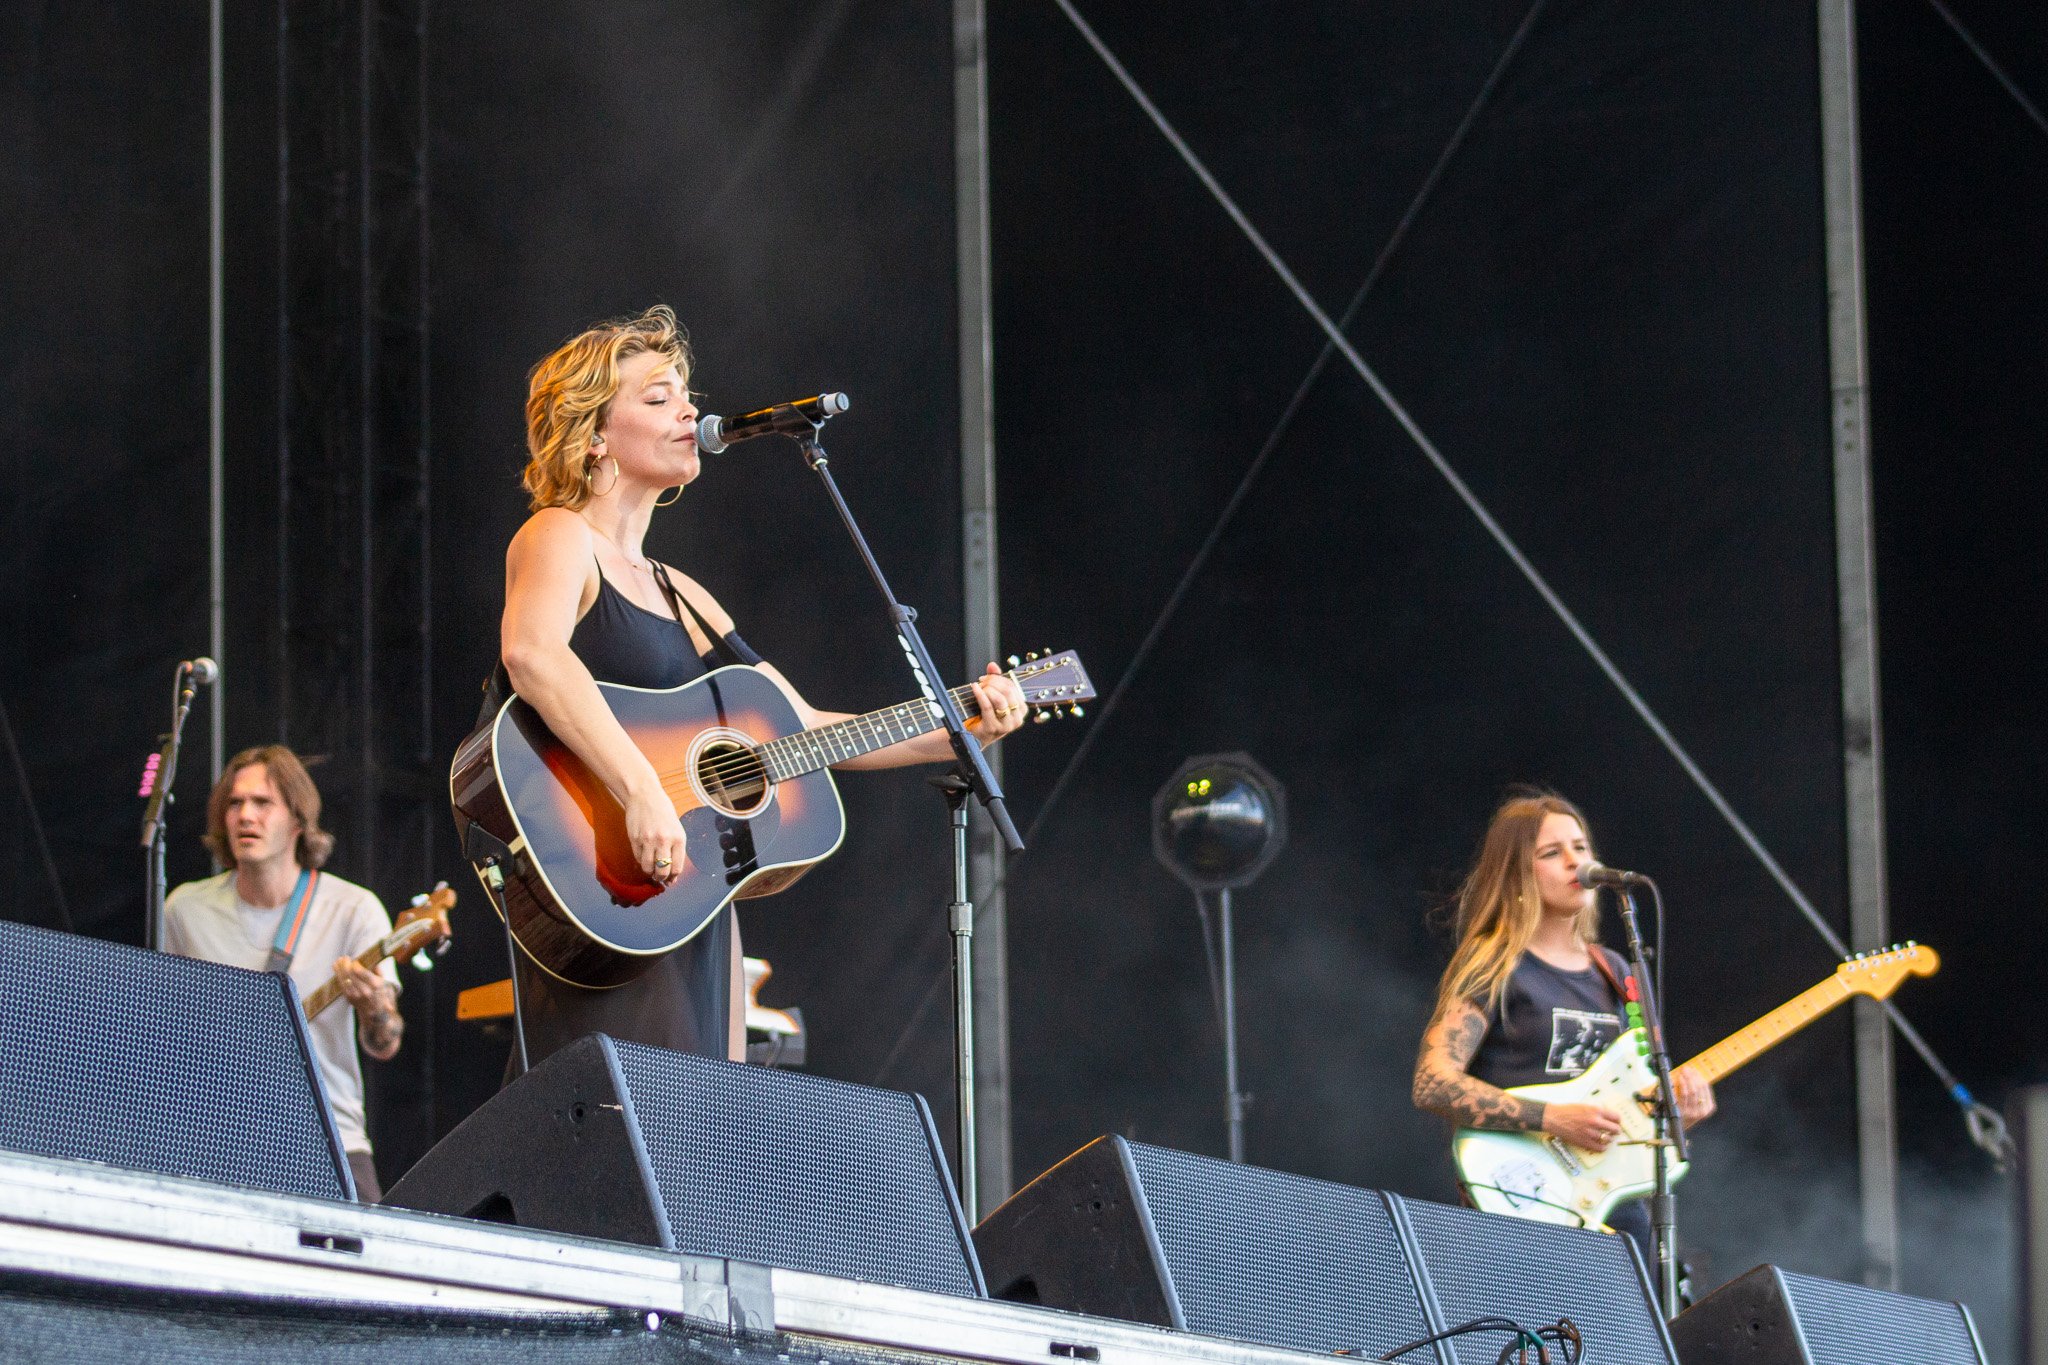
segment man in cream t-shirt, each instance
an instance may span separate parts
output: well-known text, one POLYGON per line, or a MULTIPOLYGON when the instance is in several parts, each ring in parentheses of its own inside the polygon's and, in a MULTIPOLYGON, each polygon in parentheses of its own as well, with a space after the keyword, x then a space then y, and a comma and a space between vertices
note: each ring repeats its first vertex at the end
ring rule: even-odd
POLYGON ((351 1009, 336 1004, 307 1025, 309 1039, 361 1201, 376 1202, 382 1197, 365 1124, 363 1083, 357 1048, 382 1061, 397 1054, 404 1025, 396 1006, 398 977, 391 961, 374 973, 351 960, 392 932, 391 920, 374 893, 321 871, 334 839, 319 828, 320 796, 302 762, 283 745, 244 750, 229 762, 209 799, 207 845, 226 872, 173 889, 165 904, 165 948, 176 954, 256 970, 268 967, 281 922, 290 910, 303 872, 310 896, 287 968, 302 999, 336 976, 351 1009))

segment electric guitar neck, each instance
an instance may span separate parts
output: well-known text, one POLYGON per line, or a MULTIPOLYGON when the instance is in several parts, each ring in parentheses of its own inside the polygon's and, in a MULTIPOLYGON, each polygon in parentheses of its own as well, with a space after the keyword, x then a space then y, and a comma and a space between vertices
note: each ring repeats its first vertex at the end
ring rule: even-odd
POLYGON ((1909 975, 1926 976, 1937 970, 1940 962, 1934 950, 1913 942, 1886 952, 1856 955, 1839 966, 1837 972, 1685 1062, 1712 1084, 1731 1073, 1860 993, 1882 1001, 1909 975))
MULTIPOLYGON (((431 945, 447 942, 453 936, 447 915, 457 902, 456 893, 443 882, 431 893, 415 897, 412 906, 402 912, 391 933, 353 960, 369 971, 375 971, 387 960, 418 954, 431 945)), ((303 1005, 304 1017, 310 1023, 344 995, 339 977, 334 976, 304 998, 303 1005)), ((425 969, 432 965, 430 958, 415 963, 425 969)))

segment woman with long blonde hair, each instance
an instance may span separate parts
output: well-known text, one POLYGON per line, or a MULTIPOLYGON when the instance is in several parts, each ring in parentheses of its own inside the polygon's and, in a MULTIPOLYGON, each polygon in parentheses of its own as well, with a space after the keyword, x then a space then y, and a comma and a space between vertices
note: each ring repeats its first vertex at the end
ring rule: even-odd
MULTIPOLYGON (((670 309, 658 305, 639 315, 598 324, 569 339, 533 369, 526 412, 528 459, 523 477, 533 511, 508 547, 497 693, 508 684, 619 799, 635 857, 650 880, 672 883, 684 869, 685 832, 653 766, 612 713, 596 683, 672 689, 727 663, 754 665, 785 691, 806 729, 850 717, 817 710, 740 638, 726 609, 693 578, 649 558, 642 545, 654 511, 678 498, 701 473, 687 344, 670 309)), ((534 1063, 589 1031, 706 1056, 739 1056, 743 1042, 739 944, 732 909, 629 984, 601 992, 567 985, 520 958, 520 978, 529 1056, 534 1063)), ((1026 710, 1019 687, 993 664, 974 683, 977 735, 985 746, 1018 727, 1026 710)), ((937 730, 835 766, 879 768, 953 759, 947 735, 937 730)))
MULTIPOLYGON (((1572 803, 1552 793, 1531 791, 1514 794, 1497 808, 1455 901, 1456 949, 1441 980, 1435 1009, 1423 1037, 1413 1081, 1414 1104, 1465 1128, 1545 1132, 1591 1152, 1605 1151, 1621 1131, 1618 1115, 1603 1106, 1548 1103, 1507 1093, 1510 1087, 1569 1080, 1584 1071, 1623 1032, 1625 959, 1599 943, 1600 920, 1596 891, 1578 885, 1579 868, 1595 860, 1585 818, 1572 803)), ((1683 1068, 1673 1075, 1681 1116, 1688 1125, 1712 1114, 1715 1100, 1705 1079, 1683 1068)), ((1636 1236, 1650 1258, 1648 1218, 1640 1203, 1616 1209, 1611 1224, 1636 1236)))

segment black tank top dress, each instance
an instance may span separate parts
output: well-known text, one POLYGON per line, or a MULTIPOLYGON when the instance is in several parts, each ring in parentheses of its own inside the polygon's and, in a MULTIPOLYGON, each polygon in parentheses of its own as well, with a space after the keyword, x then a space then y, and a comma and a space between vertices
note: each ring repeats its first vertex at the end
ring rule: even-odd
MULTIPOLYGON (((715 1058, 727 1057, 735 912, 730 906, 710 925, 627 984, 601 991, 566 984, 518 956, 519 986, 529 1061, 533 1066, 576 1039, 594 1032, 648 1045, 715 1058)), ((598 598, 572 631, 570 646, 597 681, 654 689, 676 687, 725 664, 762 662, 734 631, 718 639, 657 567, 657 576, 674 616, 665 618, 641 607, 616 590, 601 572, 598 598), (700 658, 681 619, 687 609, 714 650, 700 658)), ((516 1043, 506 1071, 507 1083, 519 1074, 516 1043)))

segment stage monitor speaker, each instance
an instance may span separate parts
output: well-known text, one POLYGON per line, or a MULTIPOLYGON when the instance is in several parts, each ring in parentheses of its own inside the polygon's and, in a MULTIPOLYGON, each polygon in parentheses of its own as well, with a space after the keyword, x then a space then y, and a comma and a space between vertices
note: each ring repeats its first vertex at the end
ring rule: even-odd
POLYGON ((300 1001, 287 978, 0 921, 0 1149, 84 1160, 298 1195, 351 1200, 354 1188, 305 1034, 300 1001))
POLYGON ((1983 1365, 1986 1359, 1968 1310, 1960 1303, 1931 1300, 1790 1272, 1765 1264, 1726 1284, 1680 1315, 1670 1329, 1685 1365, 1866 1365, 1879 1361, 1910 1361, 1917 1365, 1983 1365))
MULTIPOLYGON (((1327 1353, 1346 1349, 1372 1358, 1478 1316, 1500 1313, 1534 1329, 1569 1315, 1587 1335, 1587 1365, 1664 1365, 1672 1359, 1637 1256, 1627 1239, 1410 1202, 1391 1195, 1139 1144, 1112 1136, 1091 1143, 1025 1187, 984 1221, 974 1234, 991 1291, 998 1297, 1264 1344, 1327 1353)), ((1480 1332, 1445 1343, 1433 1359, 1492 1365, 1508 1337, 1480 1332)))
POLYGON ((930 1115, 920 1096, 682 1054, 592 1034, 560 1050, 484 1104, 430 1151, 388 1192, 386 1204, 963 1296, 984 1292, 973 1246, 930 1115))
MULTIPOLYGON (((1678 1359, 1638 1249, 1631 1237, 1404 1199, 1399 1201, 1412 1235, 1419 1275, 1447 1327, 1485 1315, 1502 1315, 1531 1328, 1569 1318, 1585 1339, 1584 1365, 1658 1365, 1678 1359)), ((1494 1365, 1503 1338, 1473 1335, 1450 1342, 1457 1365, 1494 1365)))

